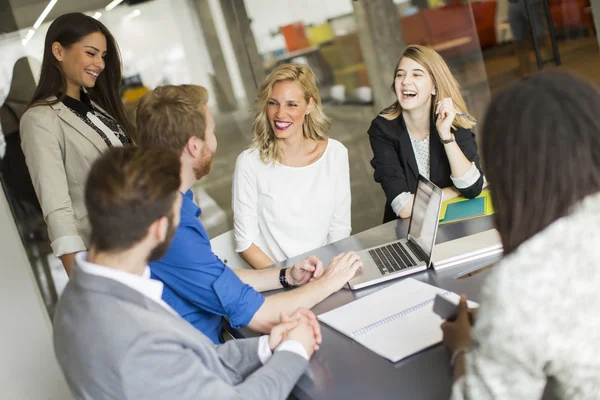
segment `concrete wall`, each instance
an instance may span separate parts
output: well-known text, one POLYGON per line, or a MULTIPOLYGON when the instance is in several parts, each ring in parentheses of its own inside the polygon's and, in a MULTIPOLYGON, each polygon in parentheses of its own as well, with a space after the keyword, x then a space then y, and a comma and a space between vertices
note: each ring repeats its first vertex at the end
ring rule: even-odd
MULTIPOLYGON (((600 0, 591 0, 591 5, 594 19, 594 23, 597 31, 600 29, 600 0)), ((597 33, 599 32, 596 32, 597 39, 600 46, 600 34, 597 33)))
POLYGON ((219 0, 208 0, 209 5, 212 18, 217 33, 224 59, 228 67, 228 71, 235 98, 245 100, 246 94, 240 69, 227 27, 220 2, 219 0))
POLYGON ((55 359, 52 343, 52 328, 29 262, 21 241, 3 190, 0 190, 0 341, 0 378, 1 398, 9 400, 33 399, 54 400, 65 400, 73 398, 55 359))

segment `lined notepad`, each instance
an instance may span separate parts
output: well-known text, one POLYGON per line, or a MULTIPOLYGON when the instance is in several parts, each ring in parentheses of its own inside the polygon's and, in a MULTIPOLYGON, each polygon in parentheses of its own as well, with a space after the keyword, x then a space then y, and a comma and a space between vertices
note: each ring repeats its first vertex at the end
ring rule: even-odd
POLYGON ((393 362, 400 360, 436 344, 442 341, 442 332, 439 325, 444 321, 432 311, 435 296, 439 293, 458 303, 459 296, 453 293, 410 278, 409 278, 374 293, 319 316, 319 320, 358 342, 377 354, 393 362))

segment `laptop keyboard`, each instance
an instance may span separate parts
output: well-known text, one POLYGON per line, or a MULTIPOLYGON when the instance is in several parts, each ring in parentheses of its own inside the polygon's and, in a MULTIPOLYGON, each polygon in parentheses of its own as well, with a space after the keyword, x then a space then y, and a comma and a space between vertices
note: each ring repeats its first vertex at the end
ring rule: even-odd
POLYGON ((383 275, 401 270, 415 265, 406 251, 399 243, 393 243, 391 244, 370 250, 369 249, 369 254, 372 258, 380 271, 383 275))
POLYGON ((421 250, 421 248, 412 242, 411 241, 407 241, 406 243, 409 248, 415 255, 419 261, 423 261, 425 262, 427 261, 427 257, 425 253, 421 250))

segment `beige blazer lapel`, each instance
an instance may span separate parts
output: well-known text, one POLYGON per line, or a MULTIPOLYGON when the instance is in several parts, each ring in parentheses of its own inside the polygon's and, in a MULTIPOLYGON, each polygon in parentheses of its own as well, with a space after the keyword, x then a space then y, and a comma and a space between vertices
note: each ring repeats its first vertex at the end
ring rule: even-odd
POLYGON ((58 111, 58 116, 75 130, 95 145, 102 154, 109 149, 104 141, 97 132, 84 122, 67 107, 63 103, 59 102, 51 107, 58 111))

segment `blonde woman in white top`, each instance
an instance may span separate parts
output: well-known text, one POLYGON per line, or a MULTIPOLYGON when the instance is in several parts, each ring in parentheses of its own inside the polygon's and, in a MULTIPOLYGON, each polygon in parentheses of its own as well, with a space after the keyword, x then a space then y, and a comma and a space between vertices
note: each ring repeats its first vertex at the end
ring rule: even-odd
POLYGON ((276 68, 262 85, 258 93, 256 114, 253 125, 253 141, 251 147, 243 152, 237 159, 233 182, 233 207, 236 250, 252 268, 260 269, 349 236, 351 231, 351 200, 348 155, 347 149, 339 142, 326 137, 330 124, 321 107, 321 101, 312 70, 306 65, 285 64, 276 68))
POLYGON ((597 399, 600 395, 600 269, 598 262, 598 246, 600 235, 600 123, 597 116, 600 106, 600 94, 591 84, 563 72, 552 71, 536 75, 503 92, 492 103, 487 115, 482 137, 482 153, 494 203, 496 224, 504 245, 505 259, 494 267, 483 288, 475 325, 471 328, 464 300, 461 305, 457 321, 443 323, 444 342, 452 353, 455 380, 452 399, 492 399, 529 400, 542 398, 544 391, 554 399, 597 399))

